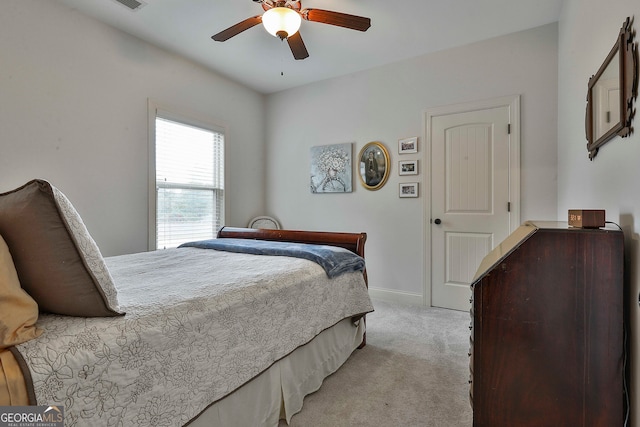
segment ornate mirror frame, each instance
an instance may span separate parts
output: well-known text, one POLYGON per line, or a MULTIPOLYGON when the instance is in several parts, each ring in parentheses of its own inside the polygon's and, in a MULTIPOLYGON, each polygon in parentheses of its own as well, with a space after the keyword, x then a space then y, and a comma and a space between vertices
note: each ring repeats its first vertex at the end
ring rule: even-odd
POLYGON ((632 121, 636 112, 633 104, 638 92, 638 43, 634 42, 635 32, 632 28, 633 19, 628 17, 620 30, 617 40, 604 62, 595 74, 588 81, 587 106, 585 124, 586 129, 587 147, 591 161, 596 156, 600 147, 617 135, 625 137, 633 132, 632 121), (610 93, 614 99, 608 105, 603 105, 609 98, 610 93))

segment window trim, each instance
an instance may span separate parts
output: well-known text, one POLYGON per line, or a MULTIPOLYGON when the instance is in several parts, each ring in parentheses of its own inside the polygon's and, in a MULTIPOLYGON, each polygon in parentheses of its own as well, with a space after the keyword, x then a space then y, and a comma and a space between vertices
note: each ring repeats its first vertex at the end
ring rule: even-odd
MULTIPOLYGON (((228 168, 227 164, 228 130, 228 126, 221 122, 192 111, 187 111, 171 106, 163 105, 151 99, 148 99, 148 195, 147 199, 148 207, 148 225, 147 229, 148 235, 148 250, 152 251, 156 250, 157 242, 157 232, 156 228, 157 214, 156 171, 155 163, 156 155, 156 118, 159 117, 215 132, 221 132, 224 136, 224 143, 225 147, 223 159, 224 163, 224 180, 226 188, 228 168)), ((225 219, 227 216, 227 191, 225 190, 223 194, 223 207, 221 223, 225 225, 225 219)))

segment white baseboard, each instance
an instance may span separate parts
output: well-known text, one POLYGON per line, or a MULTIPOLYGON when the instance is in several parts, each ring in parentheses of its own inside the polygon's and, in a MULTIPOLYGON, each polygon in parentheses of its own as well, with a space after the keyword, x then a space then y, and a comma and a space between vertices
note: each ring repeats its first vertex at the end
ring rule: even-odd
POLYGON ((424 300, 422 295, 418 294, 400 291, 378 288, 373 288, 369 287, 369 293, 371 298, 387 302, 391 302, 419 306, 424 306, 424 300))

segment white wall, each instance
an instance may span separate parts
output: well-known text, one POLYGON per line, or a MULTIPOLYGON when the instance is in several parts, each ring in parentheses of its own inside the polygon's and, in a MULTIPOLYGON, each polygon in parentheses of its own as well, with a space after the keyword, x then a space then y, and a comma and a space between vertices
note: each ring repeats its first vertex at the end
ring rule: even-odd
POLYGON ((281 92, 267 97, 267 211, 278 218, 286 228, 368 232, 367 256, 370 285, 377 294, 393 299, 422 303, 425 272, 424 221, 429 219, 425 212, 425 198, 429 197, 429 178, 422 173, 416 178, 420 183, 420 199, 398 199, 398 183, 412 181, 414 177, 398 176, 398 160, 418 158, 424 164, 428 159, 423 148, 424 112, 431 107, 521 94, 521 188, 522 202, 521 219, 556 219, 557 43, 557 24, 537 28, 351 75, 281 92), (391 176, 386 185, 378 191, 368 191, 361 186, 354 169, 354 192, 345 194, 311 194, 309 187, 310 146, 354 142, 353 157, 369 141, 380 141, 388 148, 391 158, 391 176), (398 138, 420 136, 418 155, 399 155, 397 149, 398 138))
POLYGON ((626 275, 628 279, 631 349, 631 388, 632 426, 640 426, 640 419, 635 408, 640 408, 640 376, 637 368, 640 362, 638 325, 640 321, 638 299, 640 288, 640 277, 638 269, 640 262, 639 238, 640 224, 640 194, 637 189, 640 178, 639 160, 640 156, 640 129, 637 113, 634 125, 636 132, 625 139, 617 137, 602 147, 592 162, 587 157, 584 120, 588 80, 598 69, 615 43, 617 35, 625 19, 629 16, 636 16, 634 29, 640 28, 640 3, 636 0, 616 0, 612 2, 604 2, 596 0, 565 0, 559 27, 559 71, 558 184, 558 218, 566 218, 568 209, 588 208, 606 209, 606 220, 618 223, 625 230, 626 250, 626 275))
POLYGON ((3 0, 0 4, 0 192, 8 191, 34 178, 48 179, 68 196, 83 217, 89 230, 105 256, 147 250, 147 98, 207 117, 227 126, 227 225, 244 226, 252 216, 261 213, 264 205, 263 160, 264 96, 216 75, 201 67, 53 2, 40 0, 3 0))

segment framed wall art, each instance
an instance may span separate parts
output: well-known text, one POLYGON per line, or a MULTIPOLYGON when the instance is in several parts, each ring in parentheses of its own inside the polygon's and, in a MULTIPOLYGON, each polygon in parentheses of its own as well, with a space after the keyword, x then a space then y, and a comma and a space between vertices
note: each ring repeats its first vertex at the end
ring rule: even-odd
POLYGON ((342 144, 337 144, 311 147, 310 188, 312 193, 343 193, 352 192, 352 143, 346 143, 342 144))
POLYGON ((399 183, 399 198, 418 198, 418 182, 412 182, 408 183, 399 183))
POLYGON ((399 175, 417 175, 418 173, 418 160, 409 160, 405 161, 399 161, 399 175))
POLYGON ((390 163, 388 151, 381 142, 369 142, 361 149, 358 158, 358 165, 359 177, 362 185, 369 190, 377 190, 384 186, 389 176, 390 170, 390 163))
POLYGON ((418 137, 409 137, 411 138, 406 138, 398 140, 398 153, 401 154, 413 153, 417 153, 418 137))

